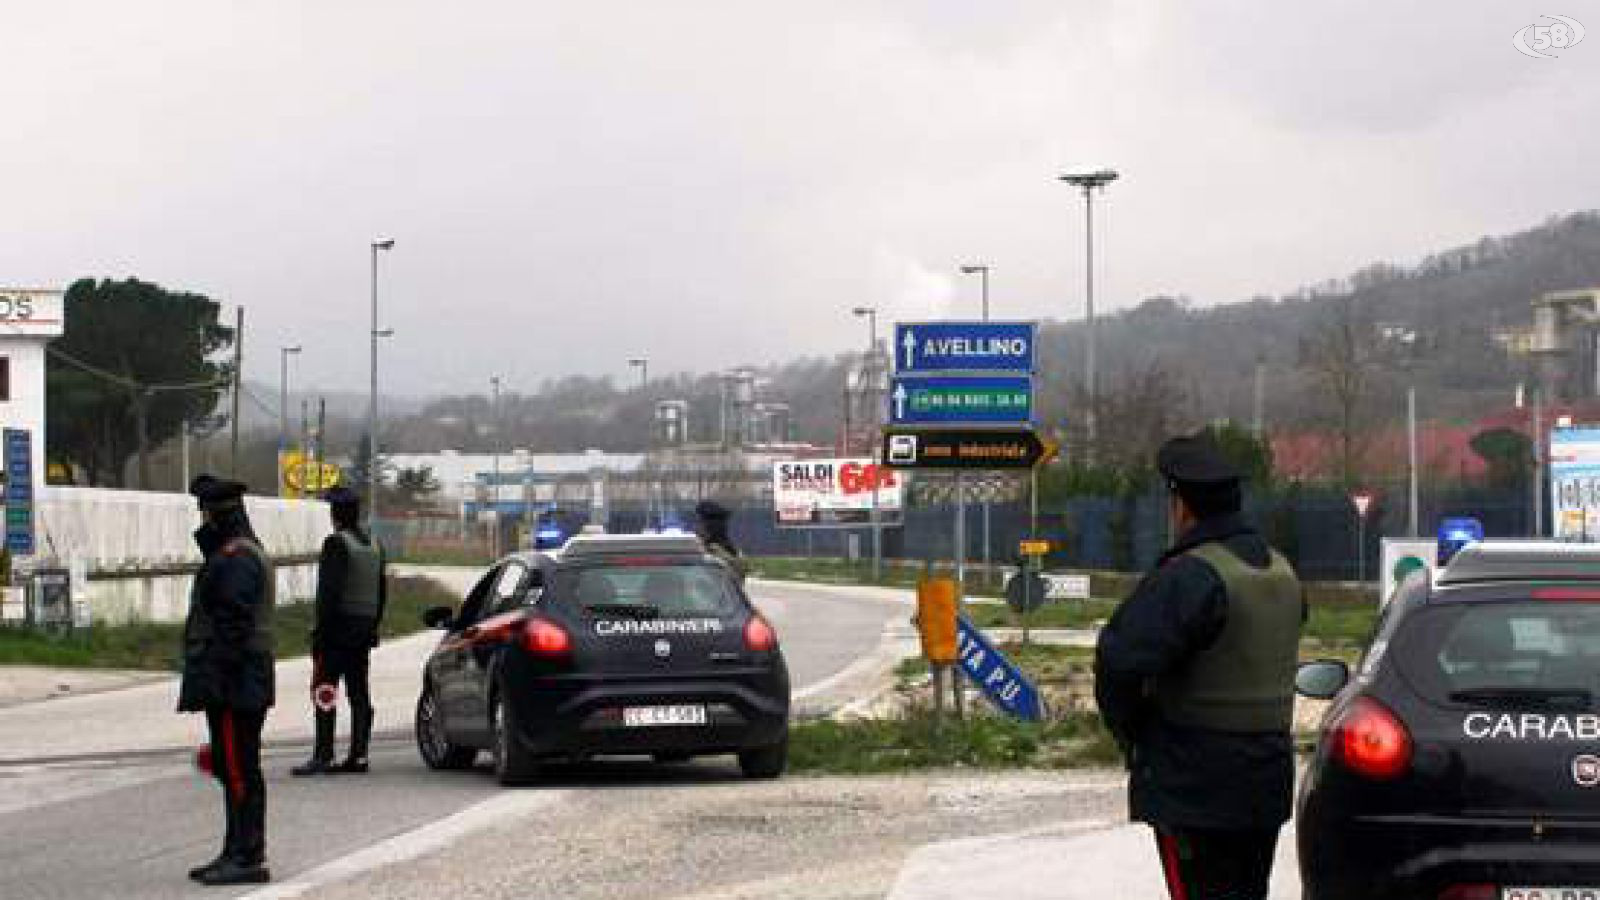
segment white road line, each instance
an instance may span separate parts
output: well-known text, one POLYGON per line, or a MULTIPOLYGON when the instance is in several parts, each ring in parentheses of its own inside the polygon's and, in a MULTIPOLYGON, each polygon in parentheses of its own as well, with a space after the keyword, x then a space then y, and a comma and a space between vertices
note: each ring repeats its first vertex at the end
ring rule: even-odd
POLYGON ((244 895, 238 900, 284 900, 301 896, 313 890, 385 867, 412 860, 445 847, 472 832, 565 800, 570 795, 569 791, 509 790, 447 817, 393 837, 322 865, 289 880, 244 895))

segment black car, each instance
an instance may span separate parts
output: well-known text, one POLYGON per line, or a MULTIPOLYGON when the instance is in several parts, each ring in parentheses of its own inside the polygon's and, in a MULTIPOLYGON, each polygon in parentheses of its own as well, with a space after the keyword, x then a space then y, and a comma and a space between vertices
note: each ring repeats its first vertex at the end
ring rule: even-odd
POLYGON ((700 755, 733 753, 747 777, 777 778, 786 766, 790 688, 787 667, 774 629, 754 608, 727 567, 691 536, 582 536, 572 539, 560 552, 516 554, 491 567, 456 610, 429 609, 424 621, 447 632, 427 662, 416 714, 416 739, 424 761, 435 770, 470 767, 481 750, 490 751, 498 780, 509 785, 533 779, 541 762, 609 755, 644 755, 675 762, 700 755))
POLYGON ((1353 680, 1342 663, 1318 662, 1301 667, 1297 684, 1304 695, 1334 697, 1298 800, 1298 850, 1306 900, 1421 898, 1444 900, 1597 900, 1600 896, 1600 680, 1600 552, 1594 546, 1488 542, 1468 546, 1436 577, 1417 572, 1388 603, 1353 680))

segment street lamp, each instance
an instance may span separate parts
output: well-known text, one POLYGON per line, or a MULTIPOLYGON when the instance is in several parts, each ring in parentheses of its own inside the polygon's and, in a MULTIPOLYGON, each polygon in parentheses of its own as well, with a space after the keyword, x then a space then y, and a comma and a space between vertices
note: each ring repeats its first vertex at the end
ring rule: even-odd
POLYGON ((640 385, 641 390, 649 384, 648 371, 648 359, 640 357, 638 358, 630 358, 628 361, 629 366, 633 368, 637 368, 641 370, 640 385))
POLYGON ((984 263, 980 265, 962 265, 959 270, 963 274, 980 274, 981 280, 982 316, 984 321, 988 321, 990 317, 989 294, 989 279, 990 267, 984 263))
POLYGON ((879 396, 879 387, 877 339, 877 311, 875 307, 859 306, 852 310, 854 316, 867 318, 869 327, 869 343, 863 366, 863 396, 868 398, 871 434, 870 450, 874 463, 871 484, 871 510, 870 517, 873 545, 873 577, 875 582, 881 579, 882 555, 882 534, 879 509, 879 483, 880 473, 878 468, 881 437, 881 417, 882 403, 879 396))
POLYGON ((493 517, 495 532, 495 549, 498 556, 499 528, 498 499, 500 446, 502 427, 500 412, 500 400, 501 378, 493 375, 490 379, 491 389, 491 452, 492 462, 489 489, 489 507, 496 512, 493 517))
POLYGON ((301 353, 302 347, 298 345, 281 347, 280 410, 280 428, 277 469, 278 481, 278 490, 281 495, 285 483, 283 459, 288 443, 288 366, 289 356, 301 353))
POLYGON ((370 394, 368 416, 368 449, 367 472, 368 504, 367 513, 369 530, 376 524, 378 516, 378 402, 378 338, 392 336, 392 329, 380 330, 378 326, 378 252, 391 250, 395 243, 393 239, 376 240, 370 244, 371 262, 370 394))
POLYGON ((1097 433, 1097 413, 1096 323, 1094 303, 1093 254, 1093 227, 1092 200, 1095 189, 1102 190, 1120 176, 1115 170, 1101 169, 1096 171, 1069 173, 1058 176, 1059 180, 1082 190, 1085 202, 1086 274, 1086 378, 1087 406, 1085 419, 1087 436, 1086 458, 1092 463, 1097 433))

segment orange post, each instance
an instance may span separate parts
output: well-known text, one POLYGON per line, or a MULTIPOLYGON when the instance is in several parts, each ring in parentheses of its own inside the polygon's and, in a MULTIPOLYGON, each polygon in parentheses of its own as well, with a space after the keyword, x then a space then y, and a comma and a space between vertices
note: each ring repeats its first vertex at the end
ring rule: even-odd
POLYGON ((944 577, 926 577, 918 581, 917 590, 918 611, 917 620, 924 657, 934 666, 952 666, 958 658, 957 635, 958 588, 955 579, 944 577))

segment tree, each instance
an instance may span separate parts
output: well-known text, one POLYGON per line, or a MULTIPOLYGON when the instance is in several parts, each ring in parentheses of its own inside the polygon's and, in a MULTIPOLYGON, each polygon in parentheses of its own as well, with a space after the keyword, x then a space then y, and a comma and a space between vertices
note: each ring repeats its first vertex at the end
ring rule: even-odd
POLYGON ((80 466, 91 484, 122 485, 128 460, 138 456, 137 487, 149 487, 148 452, 152 446, 178 435, 185 422, 194 422, 213 411, 231 374, 227 365, 212 358, 233 344, 233 330, 219 323, 220 304, 204 295, 169 291, 155 284, 134 279, 122 281, 83 279, 74 283, 65 294, 65 331, 52 345, 47 365, 47 428, 51 460, 80 466))
POLYGON ((1273 472, 1273 456, 1270 443, 1254 434, 1248 429, 1230 421, 1208 426, 1205 431, 1216 444, 1221 452, 1245 477, 1249 483, 1262 490, 1271 487, 1273 472))
POLYGON ((1337 442, 1337 469, 1340 483, 1347 488, 1356 485, 1361 473, 1359 464, 1371 427, 1371 408, 1377 380, 1377 346, 1375 325, 1353 295, 1326 299, 1326 314, 1301 346, 1301 365, 1310 377, 1317 398, 1321 401, 1320 418, 1334 430, 1337 442))
POLYGON ((1510 428, 1500 427, 1480 432, 1471 439, 1470 446, 1487 465, 1489 482, 1495 487, 1510 488, 1526 484, 1534 469, 1534 454, 1531 440, 1521 432, 1510 428))

